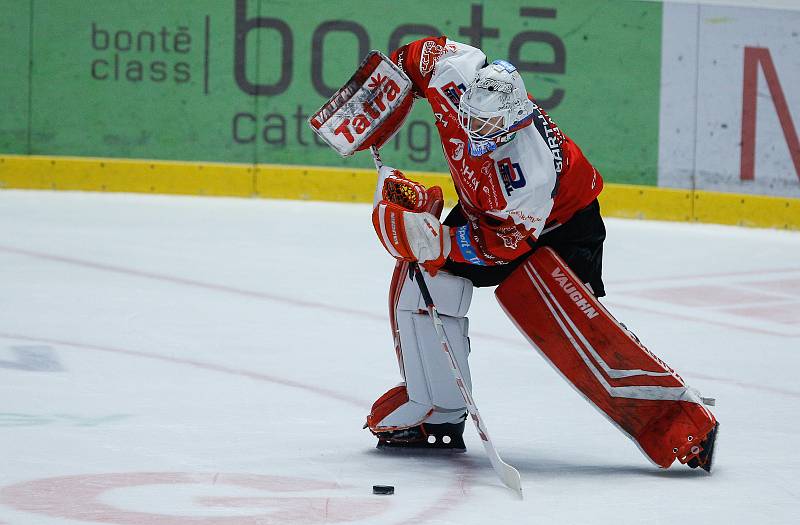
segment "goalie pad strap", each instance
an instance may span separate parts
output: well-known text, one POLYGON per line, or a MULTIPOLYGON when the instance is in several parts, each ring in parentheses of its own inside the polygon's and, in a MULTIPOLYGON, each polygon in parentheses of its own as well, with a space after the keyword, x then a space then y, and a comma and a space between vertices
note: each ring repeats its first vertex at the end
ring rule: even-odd
MULTIPOLYGON (((439 272, 434 278, 425 272, 426 283, 439 315, 454 317, 463 317, 467 314, 471 301, 473 289, 472 283, 467 279, 443 272, 439 272)), ((410 281, 406 272, 406 278, 396 306, 399 310, 418 311, 426 311, 426 305, 416 283, 410 281)))
POLYGON ((515 324, 548 361, 589 401, 634 441, 653 462, 666 469, 676 458, 684 462, 704 436, 715 426, 715 418, 703 405, 699 393, 688 387, 674 371, 642 345, 606 311, 588 289, 551 248, 540 248, 507 278, 495 291, 498 301, 515 324))

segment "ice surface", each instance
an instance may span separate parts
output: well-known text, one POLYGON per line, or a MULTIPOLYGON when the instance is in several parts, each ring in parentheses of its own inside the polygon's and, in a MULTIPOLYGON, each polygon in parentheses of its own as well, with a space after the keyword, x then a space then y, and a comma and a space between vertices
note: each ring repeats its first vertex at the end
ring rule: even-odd
POLYGON ((716 397, 721 430, 714 476, 676 464, 666 472, 651 465, 631 442, 582 399, 523 341, 485 288, 476 293, 470 314, 474 395, 501 456, 521 471, 526 500, 520 502, 497 481, 471 424, 466 428, 467 454, 452 457, 386 455, 375 450, 373 437, 361 427, 373 399, 399 380, 386 317, 387 288, 393 263, 374 237, 367 206, 261 200, 3 191, 0 203, 0 525, 91 523, 177 525, 190 524, 357 523, 402 524, 574 523, 797 523, 800 507, 798 444, 800 389, 800 234, 702 225, 609 220, 604 265, 608 296, 603 302, 652 349, 706 396, 716 397), (372 496, 373 484, 395 485, 395 496, 372 496))

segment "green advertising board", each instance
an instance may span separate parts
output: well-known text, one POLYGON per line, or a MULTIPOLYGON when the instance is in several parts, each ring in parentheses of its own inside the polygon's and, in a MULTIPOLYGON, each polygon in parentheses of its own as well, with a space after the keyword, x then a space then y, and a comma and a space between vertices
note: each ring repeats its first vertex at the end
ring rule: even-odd
POLYGON ((30 0, 0 0, 0 9, 4 14, 0 19, 0 60, 3 65, 3 71, 0 75, 0 152, 16 154, 28 154, 30 137, 29 132, 29 106, 30 70, 29 66, 31 37, 30 0))
MULTIPOLYGON (((612 0, 511 0, 500 2, 452 1, 432 7, 430 2, 341 2, 242 0, 140 0, 136 1, 0 0, 7 15, 0 24, 3 60, 13 74, 0 76, 0 101, 5 109, 0 129, 0 148, 6 153, 204 161, 370 167, 368 155, 342 160, 313 135, 304 121, 348 78, 369 49, 389 50, 422 36, 440 34, 481 47, 490 58, 507 58, 519 67, 529 89, 610 181, 654 185, 657 173, 661 4, 612 0)), ((385 159, 403 170, 446 171, 430 109, 420 101, 402 130, 385 149, 385 159)))

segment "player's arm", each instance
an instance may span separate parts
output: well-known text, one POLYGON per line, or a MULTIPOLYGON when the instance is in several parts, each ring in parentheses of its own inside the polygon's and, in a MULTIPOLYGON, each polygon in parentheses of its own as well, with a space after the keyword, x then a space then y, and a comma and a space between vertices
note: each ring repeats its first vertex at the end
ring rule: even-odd
POLYGON ((393 51, 390 55, 391 60, 401 68, 411 80, 414 86, 413 92, 416 98, 423 98, 434 73, 434 65, 446 48, 447 42, 447 36, 430 36, 407 44, 393 51))
POLYGON ((433 72, 434 55, 429 52, 432 46, 439 46, 438 49, 443 49, 447 39, 443 36, 438 37, 427 37, 402 46, 391 53, 389 58, 408 76, 412 83, 412 96, 408 97, 404 103, 394 109, 392 113, 371 136, 370 140, 361 145, 357 150, 365 150, 372 146, 382 147, 401 127, 411 110, 415 99, 424 97, 424 93, 428 86, 433 72), (430 62, 429 66, 426 60, 430 62))
POLYGON ((438 219, 443 204, 441 189, 437 187, 426 189, 420 184, 408 179, 398 170, 384 166, 380 172, 381 182, 374 201, 373 222, 377 235, 388 252, 400 260, 421 262, 433 274, 448 259, 454 262, 487 266, 505 264, 529 252, 544 228, 544 222, 552 206, 552 199, 545 199, 538 207, 530 206, 524 209, 487 210, 474 221, 460 226, 450 227, 440 224, 438 219))

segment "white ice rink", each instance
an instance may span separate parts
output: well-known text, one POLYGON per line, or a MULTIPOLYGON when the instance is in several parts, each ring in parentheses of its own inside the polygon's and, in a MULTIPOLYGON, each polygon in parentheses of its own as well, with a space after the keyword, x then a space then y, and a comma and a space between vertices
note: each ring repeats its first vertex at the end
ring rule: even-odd
POLYGON ((526 499, 519 501, 497 479, 471 424, 466 425, 467 454, 446 457, 387 455, 374 450, 374 438, 361 426, 374 398, 399 380, 387 319, 387 288, 393 263, 373 235, 368 206, 238 199, 5 191, 0 193, 0 525, 110 524, 143 525, 359 524, 696 523, 800 523, 800 380, 800 234, 717 226, 609 220, 604 263, 608 308, 703 395, 716 398, 721 427, 714 475, 676 464, 666 472, 651 465, 635 446, 572 390, 517 333, 486 288, 476 293, 470 314, 474 395, 502 457, 521 471, 526 499), (372 496, 372 484, 394 484, 395 496, 372 496))

